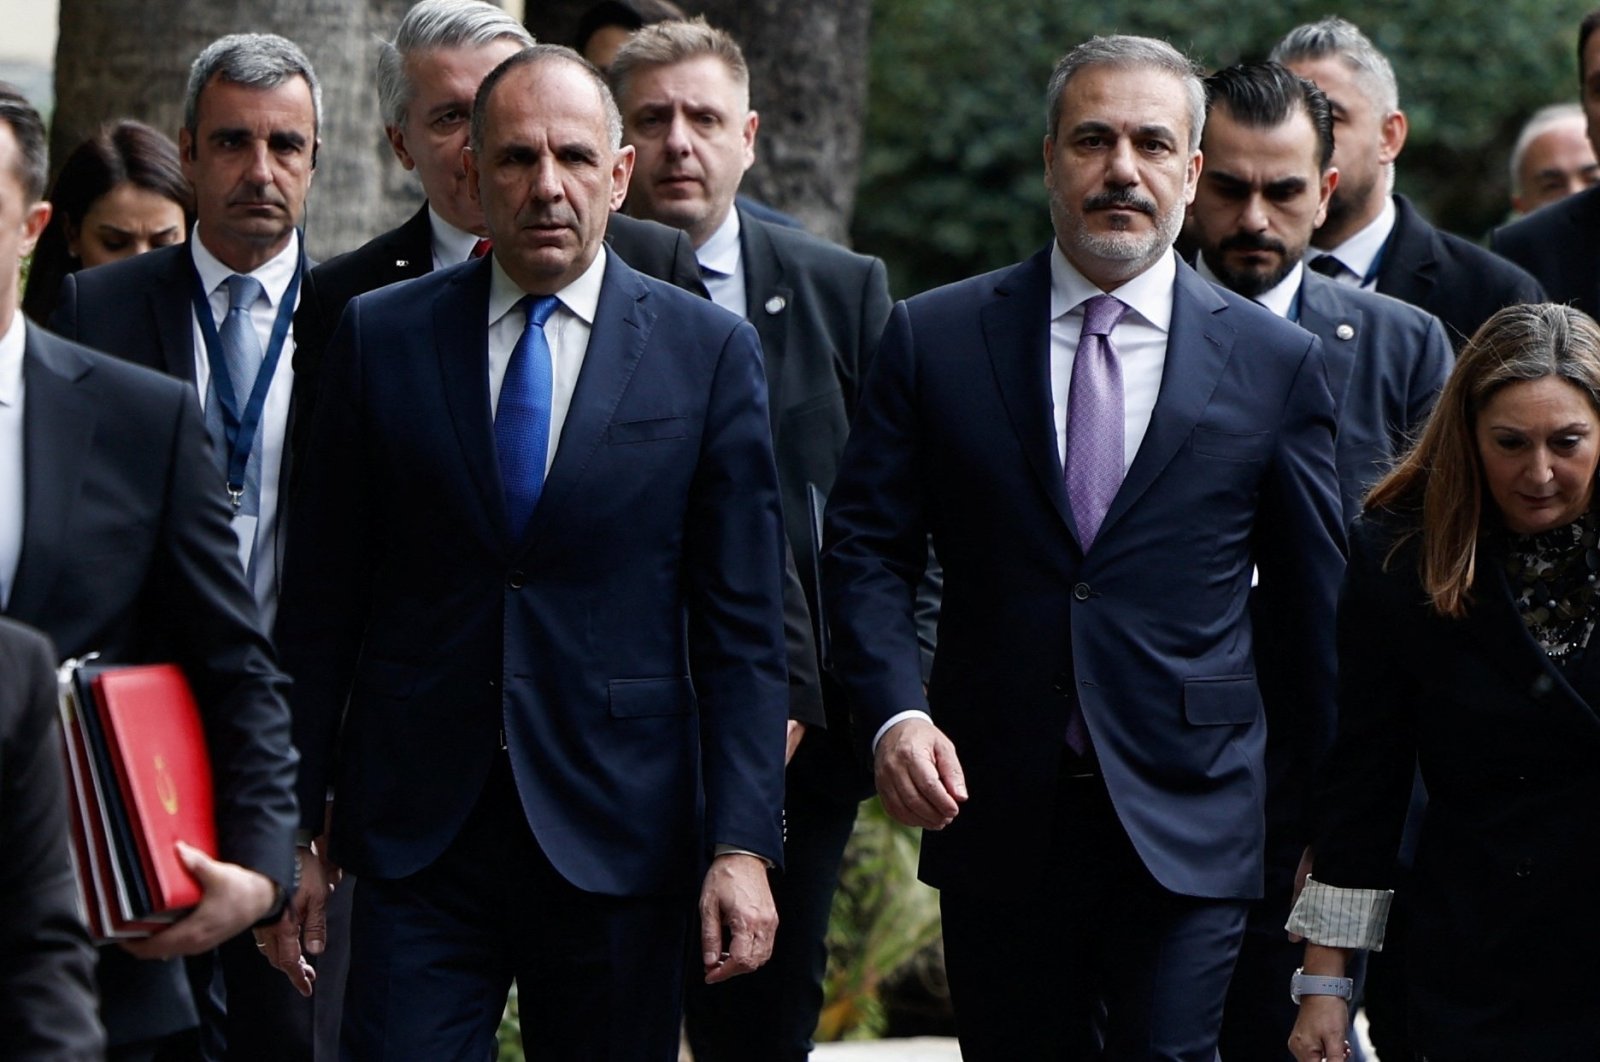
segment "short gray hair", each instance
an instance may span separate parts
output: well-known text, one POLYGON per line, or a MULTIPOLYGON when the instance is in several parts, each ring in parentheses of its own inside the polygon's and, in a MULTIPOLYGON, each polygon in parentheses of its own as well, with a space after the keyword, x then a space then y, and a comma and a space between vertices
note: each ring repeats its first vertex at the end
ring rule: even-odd
POLYGON ((297 45, 283 37, 272 34, 247 33, 223 36, 203 49, 191 66, 184 102, 184 125, 192 137, 197 136, 198 105, 201 92, 214 77, 247 87, 264 90, 275 88, 294 77, 303 78, 310 89, 313 104, 314 134, 320 132, 322 109, 321 87, 309 60, 297 45))
POLYGON ((1046 103, 1046 134, 1053 138, 1057 132, 1061 99, 1070 80, 1084 69, 1097 66, 1155 69, 1172 75, 1183 83, 1190 120, 1189 151, 1198 150, 1206 116, 1206 92, 1195 65, 1168 42, 1153 38, 1125 35, 1095 36, 1079 45, 1057 62, 1049 81, 1046 103))
POLYGON ((522 24, 501 8, 484 0, 423 0, 409 10, 398 26, 393 41, 380 41, 377 65, 377 82, 382 120, 386 126, 397 127, 405 123, 414 91, 404 67, 405 60, 415 53, 444 48, 484 47, 501 40, 513 40, 524 46, 536 44, 534 38, 522 24))
POLYGON ((1286 65, 1305 60, 1314 61, 1332 56, 1340 59, 1354 72, 1370 102, 1384 114, 1400 110, 1397 82, 1390 62, 1354 24, 1338 16, 1328 16, 1316 22, 1304 24, 1291 30, 1273 48, 1269 59, 1286 65))
POLYGON ((1564 123, 1574 121, 1586 126, 1586 114, 1579 103, 1558 103, 1545 106, 1534 113, 1521 129, 1511 153, 1509 164, 1511 190, 1513 195, 1519 195, 1523 192, 1520 170, 1525 155, 1533 140, 1551 129, 1564 123))
POLYGON ((550 44, 535 44, 509 57, 487 75, 480 85, 474 103, 470 126, 469 143, 474 155, 481 155, 484 141, 486 120, 486 105, 499 81, 517 68, 563 61, 576 65, 589 79, 597 90, 605 113, 608 143, 613 152, 620 150, 622 143, 622 122, 620 112, 604 75, 576 51, 566 46, 550 44))

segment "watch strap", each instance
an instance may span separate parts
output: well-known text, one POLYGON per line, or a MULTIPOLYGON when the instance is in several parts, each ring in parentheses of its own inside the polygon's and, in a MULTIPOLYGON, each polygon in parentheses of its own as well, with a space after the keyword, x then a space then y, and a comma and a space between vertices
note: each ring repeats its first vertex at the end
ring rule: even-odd
POLYGON ((1297 969, 1290 979, 1290 999, 1298 1006, 1302 997, 1310 995, 1329 995, 1348 1000, 1353 997, 1353 979, 1348 977, 1339 977, 1305 974, 1302 969, 1297 969))

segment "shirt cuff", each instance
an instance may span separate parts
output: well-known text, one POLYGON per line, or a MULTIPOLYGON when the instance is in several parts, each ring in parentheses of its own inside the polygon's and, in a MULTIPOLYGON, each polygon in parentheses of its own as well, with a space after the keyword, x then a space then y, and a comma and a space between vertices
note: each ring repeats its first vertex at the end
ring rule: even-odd
POLYGON ((1382 890, 1333 887, 1309 877, 1284 928, 1315 944, 1328 947, 1381 951, 1393 895, 1393 890, 1382 890))
POLYGON ((914 718, 919 719, 932 723, 931 716, 925 711, 918 709, 913 709, 897 713, 889 718, 877 731, 874 735, 871 744, 871 751, 875 754, 877 746, 885 734, 893 727, 903 721, 914 718))
POLYGON ((718 843, 714 847, 714 857, 732 854, 748 855, 761 861, 769 871, 775 868, 775 863, 770 859, 750 850, 727 844, 718 843))

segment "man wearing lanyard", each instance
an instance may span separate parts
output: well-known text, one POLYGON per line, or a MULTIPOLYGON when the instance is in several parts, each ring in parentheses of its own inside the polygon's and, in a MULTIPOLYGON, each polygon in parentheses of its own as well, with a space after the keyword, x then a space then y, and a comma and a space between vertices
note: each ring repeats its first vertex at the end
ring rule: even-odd
POLYGON ((1307 266, 1341 282, 1401 299, 1439 317, 1457 351, 1487 318, 1505 305, 1543 301, 1544 293, 1532 275, 1494 254, 1429 224, 1405 196, 1393 194, 1394 164, 1404 145, 1407 127, 1392 66, 1356 26, 1335 15, 1293 29, 1273 49, 1271 58, 1313 82, 1326 94, 1340 128, 1333 160, 1341 175, 1328 207, 1328 216, 1312 240, 1320 254, 1311 256, 1307 266))
MULTIPOLYGON (((268 630, 276 609, 287 450, 291 412, 293 338, 291 324, 306 258, 297 228, 316 160, 321 90, 309 62, 296 44, 275 35, 243 34, 220 38, 202 51, 191 68, 179 141, 184 172, 195 186, 197 220, 193 240, 69 277, 50 326, 64 336, 193 382, 199 394, 218 463, 215 490, 227 499, 241 559, 268 630)), ((285 980, 259 959, 248 933, 224 945, 221 956, 228 989, 227 1038, 241 1047, 258 1040, 256 1018, 276 1032, 284 1022, 257 1011, 293 1006, 285 980)), ((309 1010, 294 1019, 309 1031, 309 1010)))
MULTIPOLYGON (((1345 285, 1305 269, 1302 262, 1314 230, 1324 217, 1341 175, 1331 165, 1335 139, 1331 107, 1322 91, 1275 62, 1230 67, 1206 78, 1207 117, 1200 145, 1205 164, 1190 209, 1191 232, 1198 246, 1198 273, 1292 321, 1321 338, 1338 424, 1335 457, 1346 524, 1356 515, 1365 492, 1401 451, 1431 408, 1453 359, 1440 321, 1400 301, 1345 285)), ((1297 1013, 1286 987, 1303 951, 1284 931, 1296 872, 1309 839, 1309 810, 1287 737, 1297 705, 1282 695, 1286 680, 1274 670, 1284 658, 1273 641, 1278 629, 1265 622, 1256 627, 1256 660, 1267 718, 1266 896, 1252 906, 1224 1011, 1220 1053, 1226 1058, 1280 1058, 1297 1013)))

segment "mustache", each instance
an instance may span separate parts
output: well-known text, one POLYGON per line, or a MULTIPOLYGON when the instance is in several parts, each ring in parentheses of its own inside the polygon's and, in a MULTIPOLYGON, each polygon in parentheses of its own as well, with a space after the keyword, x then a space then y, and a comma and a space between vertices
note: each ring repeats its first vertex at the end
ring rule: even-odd
POLYGON ((1238 232, 1222 240, 1218 246, 1218 251, 1266 251, 1284 255, 1288 254, 1286 247, 1281 241, 1256 233, 1238 232))
POLYGON ((1085 212, 1111 209, 1130 209, 1154 217, 1157 211, 1155 202, 1127 188, 1122 188, 1098 192, 1086 198, 1084 202, 1085 212))
POLYGON ((260 206, 270 206, 284 208, 288 205, 281 193, 276 189, 269 186, 263 189, 253 189, 230 197, 227 201, 227 205, 260 206))
POLYGON ((546 227, 555 226, 571 228, 577 228, 577 219, 575 213, 569 208, 563 206, 558 208, 545 208, 527 209, 518 213, 515 220, 518 227, 546 227))

